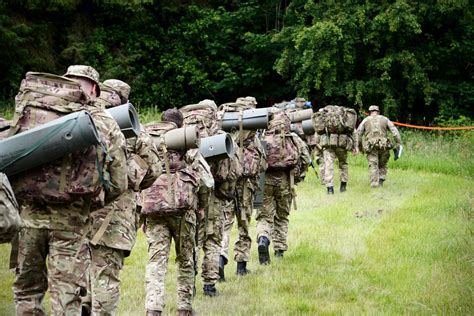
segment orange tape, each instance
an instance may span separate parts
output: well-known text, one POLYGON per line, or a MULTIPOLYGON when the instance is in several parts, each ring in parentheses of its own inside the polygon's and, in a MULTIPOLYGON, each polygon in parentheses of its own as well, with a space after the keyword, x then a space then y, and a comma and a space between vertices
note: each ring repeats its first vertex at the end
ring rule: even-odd
POLYGON ((470 130, 474 129, 474 126, 456 127, 437 127, 421 126, 403 123, 397 122, 393 122, 395 125, 412 128, 418 129, 435 130, 470 130))

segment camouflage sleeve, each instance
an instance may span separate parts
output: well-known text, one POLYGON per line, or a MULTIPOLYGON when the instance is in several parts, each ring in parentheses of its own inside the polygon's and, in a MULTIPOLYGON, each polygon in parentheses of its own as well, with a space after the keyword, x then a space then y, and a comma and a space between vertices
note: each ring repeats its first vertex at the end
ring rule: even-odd
POLYGON ((293 137, 300 152, 298 165, 297 168, 297 172, 298 176, 304 174, 307 170, 311 161, 311 157, 309 149, 305 142, 298 136, 294 133, 293 137))
POLYGON ((393 135, 394 138, 397 144, 400 144, 401 142, 401 138, 398 130, 394 124, 387 118, 387 125, 393 135))
POLYGON ((367 120, 367 118, 365 118, 359 125, 355 133, 354 146, 355 148, 359 148, 359 144, 362 137, 365 131, 365 124, 367 120))
POLYGON ((108 174, 109 185, 105 186, 105 204, 108 204, 117 198, 126 190, 128 185, 127 172, 126 140, 115 120, 106 112, 98 108, 91 107, 89 110, 93 118, 100 135, 106 147, 106 156, 103 170, 108 174))
POLYGON ((157 178, 158 178, 162 171, 161 163, 159 157, 159 155, 152 138, 147 132, 143 130, 137 138, 135 148, 135 153, 143 159, 148 165, 148 169, 145 176, 140 184, 140 190, 143 190, 151 186, 157 178))

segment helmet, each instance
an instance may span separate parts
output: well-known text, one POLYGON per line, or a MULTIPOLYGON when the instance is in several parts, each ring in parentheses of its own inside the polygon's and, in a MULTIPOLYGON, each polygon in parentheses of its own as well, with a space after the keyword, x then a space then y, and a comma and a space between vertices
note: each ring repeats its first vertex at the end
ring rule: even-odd
POLYGON ((114 79, 108 79, 103 82, 104 85, 117 91, 120 96, 123 103, 127 102, 128 100, 131 88, 128 84, 120 80, 114 79))
POLYGON ((379 107, 376 105, 371 105, 368 110, 369 110, 369 112, 375 111, 380 112, 379 107))
POLYGON ((84 65, 72 65, 68 67, 66 74, 63 75, 67 77, 69 76, 73 76, 86 78, 92 81, 96 84, 96 93, 98 97, 100 95, 99 78, 99 74, 93 67, 84 65))

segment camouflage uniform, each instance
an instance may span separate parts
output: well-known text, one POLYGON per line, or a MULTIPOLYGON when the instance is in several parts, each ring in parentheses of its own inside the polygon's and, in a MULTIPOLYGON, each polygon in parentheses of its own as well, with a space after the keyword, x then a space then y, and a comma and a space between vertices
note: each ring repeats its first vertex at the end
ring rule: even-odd
POLYGON ((366 154, 368 162, 371 187, 377 187, 383 184, 386 179, 387 171, 387 164, 390 157, 390 150, 393 146, 387 135, 387 131, 390 130, 395 140, 397 146, 400 145, 401 141, 400 135, 398 130, 395 126, 389 119, 382 115, 378 114, 379 110, 377 106, 370 106, 369 110, 372 114, 375 110, 378 115, 371 115, 367 117, 362 121, 357 130, 355 145, 358 149, 361 141, 363 149, 366 154), (377 135, 372 136, 376 131, 377 135))
POLYGON ((347 183, 348 179, 348 174, 347 151, 345 148, 332 148, 328 147, 323 149, 325 171, 324 169, 324 182, 327 187, 334 187, 334 163, 337 158, 338 162, 340 173, 340 179, 341 183, 347 183))
MULTIPOLYGON (((81 198, 68 204, 48 204, 36 202, 24 202, 21 209, 21 215, 23 222, 19 237, 19 249, 16 280, 13 285, 17 315, 32 314, 46 315, 45 311, 42 306, 42 300, 49 284, 51 296, 52 315, 79 315, 81 310, 81 300, 80 295, 84 295, 86 287, 87 263, 83 258, 87 257, 88 250, 84 243, 88 228, 87 224, 91 206, 96 201, 89 198, 81 198), (47 256, 49 265, 45 265, 47 256)), ((118 126, 112 118, 100 109, 89 108, 102 140, 106 142, 108 157, 103 168, 110 176, 110 186, 104 190, 105 195, 103 199, 106 203, 112 201, 124 191, 127 185, 125 150, 125 140, 118 126)), ((72 66, 67 70, 98 83, 98 73, 90 67, 82 66, 72 66)))
MULTIPOLYGON (((202 278, 204 286, 204 294, 212 296, 217 295, 217 291, 215 285, 219 279, 219 259, 222 239, 224 220, 224 208, 230 199, 219 194, 219 188, 223 188, 227 185, 232 186, 231 180, 217 183, 216 172, 223 160, 211 164, 211 170, 216 183, 215 187, 210 194, 210 199, 208 207, 206 209, 206 220, 199 222, 198 226, 197 241, 198 239, 196 254, 202 249, 204 253, 202 261, 202 278)), ((200 105, 206 105, 212 113, 212 118, 208 118, 206 122, 198 122, 194 123, 199 127, 201 137, 207 137, 215 135, 220 132, 217 122, 217 107, 214 101, 210 100, 204 100, 197 103, 200 105)), ((189 122, 193 122, 193 116, 185 116, 185 125, 189 125, 189 122)), ((233 146, 238 148, 235 142, 233 146)), ((180 109, 182 112, 185 107, 180 109)))
MULTIPOLYGON (((178 265, 177 278, 177 289, 178 295, 177 306, 179 311, 192 312, 192 301, 195 278, 194 259, 196 228, 197 189, 182 196, 180 202, 187 201, 194 206, 187 209, 175 209, 176 204, 163 204, 169 199, 169 186, 166 192, 160 191, 158 185, 164 177, 168 180, 175 174, 174 179, 179 182, 179 170, 192 170, 196 180, 198 177, 194 162, 195 157, 181 151, 165 150, 164 144, 158 151, 167 173, 162 175, 148 190, 143 192, 145 198, 144 211, 148 249, 148 261, 146 267, 145 284, 146 292, 145 307, 150 314, 162 311, 165 305, 165 280, 172 239, 175 242, 176 260, 178 265), (165 202, 157 202, 164 207, 153 213, 148 212, 149 204, 152 198, 161 199, 165 202), (180 169, 170 169, 172 165, 181 165, 180 169)), ((161 137, 165 132, 176 128, 176 124, 169 122, 164 122, 146 127, 154 137, 161 137)))
MULTIPOLYGON (((234 221, 234 215, 237 220, 238 233, 238 237, 235 242, 234 251, 234 260, 237 262, 248 262, 250 257, 251 242, 252 240, 249 234, 249 227, 252 215, 253 207, 253 202, 258 186, 260 173, 266 169, 266 164, 263 147, 255 132, 249 131, 244 131, 243 152, 243 156, 253 157, 252 161, 245 160, 248 164, 243 166, 244 170, 244 176, 237 181, 236 190, 238 204, 236 209, 235 201, 229 202, 224 209, 225 216, 221 255, 225 258, 226 263, 228 259, 229 241, 230 234, 234 221), (256 165, 257 168, 253 167, 254 171, 246 171, 251 163, 256 165), (255 152, 259 153, 259 157, 255 157, 255 152), (251 150, 250 154, 245 153, 247 150, 251 150)), ((238 143, 239 132, 233 137, 238 143)))
POLYGON ((306 173, 310 160, 310 155, 309 150, 304 141, 294 133, 292 133, 293 140, 298 150, 298 160, 296 165, 292 168, 280 169, 275 169, 271 167, 270 156, 268 156, 269 162, 269 169, 266 170, 263 203, 262 208, 258 210, 256 217, 257 223, 257 236, 259 247, 259 258, 261 264, 269 263, 269 259, 268 254, 262 254, 262 248, 267 252, 269 241, 273 240, 273 246, 276 255, 281 255, 288 249, 287 240, 289 216, 292 201, 294 201, 296 207, 296 195, 294 186, 302 174, 306 173))
POLYGON ((325 183, 325 166, 324 153, 322 148, 320 144, 320 135, 316 133, 314 135, 314 140, 315 144, 313 153, 314 159, 318 165, 319 167, 319 175, 321 182, 322 185, 326 184, 325 183))
POLYGON ((0 173, 0 243, 6 243, 11 241, 14 237, 19 227, 20 227, 21 221, 19 214, 19 208, 18 203, 15 198, 13 191, 7 178, 5 174, 0 173))

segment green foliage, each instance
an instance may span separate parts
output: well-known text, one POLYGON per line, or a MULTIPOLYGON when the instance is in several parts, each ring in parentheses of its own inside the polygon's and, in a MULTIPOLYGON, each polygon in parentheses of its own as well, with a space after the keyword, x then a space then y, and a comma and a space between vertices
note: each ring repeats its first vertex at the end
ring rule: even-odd
POLYGON ((347 0, 340 2, 325 1, 319 2, 310 0, 294 2, 289 6, 287 24, 281 33, 275 35, 275 41, 283 43, 284 49, 275 66, 278 72, 290 80, 291 84, 303 95, 315 95, 325 103, 339 103, 365 109, 370 103, 383 105, 384 112, 394 117, 417 121, 426 120, 431 121, 439 110, 442 114, 455 115, 472 115, 473 79, 472 62, 472 7, 468 1, 444 1, 434 4, 430 1, 409 1, 401 0, 385 2, 347 0))

